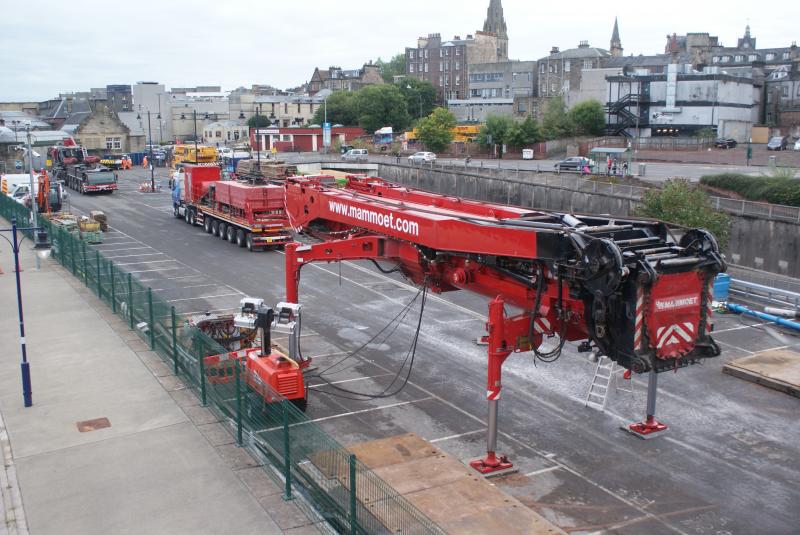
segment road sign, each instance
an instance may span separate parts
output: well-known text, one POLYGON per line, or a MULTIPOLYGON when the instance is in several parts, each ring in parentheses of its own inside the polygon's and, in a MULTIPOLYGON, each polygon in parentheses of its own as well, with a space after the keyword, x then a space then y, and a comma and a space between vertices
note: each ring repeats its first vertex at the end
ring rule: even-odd
POLYGON ((323 124, 323 147, 330 147, 331 143, 331 125, 328 121, 323 124))

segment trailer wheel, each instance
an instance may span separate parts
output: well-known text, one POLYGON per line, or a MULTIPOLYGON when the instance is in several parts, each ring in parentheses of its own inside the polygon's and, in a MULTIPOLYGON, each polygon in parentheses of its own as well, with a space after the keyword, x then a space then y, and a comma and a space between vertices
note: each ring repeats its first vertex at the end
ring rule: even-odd
POLYGON ((223 239, 226 239, 227 224, 223 222, 220 222, 218 228, 218 232, 217 236, 223 239))
POLYGON ((194 210, 190 210, 189 215, 189 223, 191 226, 195 226, 196 224, 196 214, 194 210))
POLYGON ((206 233, 212 233, 212 218, 206 216, 204 219, 203 227, 206 233))
POLYGON ((246 236, 245 232, 241 229, 238 229, 236 233, 236 244, 240 247, 245 247, 246 245, 246 236))
POLYGON ((190 210, 187 206, 184 212, 184 220, 188 225, 189 221, 189 214, 190 210))
POLYGON ((254 250, 253 245, 253 240, 252 236, 249 232, 246 237, 246 246, 248 250, 252 252, 254 250))
POLYGON ((176 218, 181 218, 181 217, 178 204, 173 206, 174 216, 176 218))
POLYGON ((211 223, 211 234, 213 235, 217 235, 219 226, 219 222, 218 221, 214 219, 211 223))
POLYGON ((227 229, 227 239, 229 243, 235 243, 236 241, 237 228, 229 225, 227 229))

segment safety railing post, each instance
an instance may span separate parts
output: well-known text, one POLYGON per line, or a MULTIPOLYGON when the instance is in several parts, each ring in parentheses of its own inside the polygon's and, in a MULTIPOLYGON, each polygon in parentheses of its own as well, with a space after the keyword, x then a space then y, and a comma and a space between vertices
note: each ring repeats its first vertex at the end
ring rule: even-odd
POLYGON ((235 375, 236 399, 236 414, 237 436, 237 444, 242 447, 243 441, 242 418, 242 398, 240 361, 238 359, 234 359, 235 375))
POLYGON ((172 348, 173 365, 174 373, 177 377, 178 373, 178 361, 177 338, 177 327, 176 323, 177 319, 176 314, 175 307, 171 305, 171 326, 172 348))
POLYGON ((149 316, 149 337, 150 349, 153 350, 155 349, 155 326, 153 304, 152 289, 148 286, 147 291, 148 306, 149 316))
POLYGON ((82 267, 83 272, 84 284, 88 287, 88 276, 87 263, 86 250, 86 246, 85 242, 81 242, 82 267))
POLYGON ((351 535, 357 535, 357 529, 358 525, 357 518, 357 505, 356 482, 356 454, 349 454, 349 463, 350 503, 350 531, 351 535))
POLYGON ((201 393, 201 401, 203 406, 207 406, 206 383, 205 379, 204 360, 204 343, 202 339, 203 338, 199 338, 198 351, 199 378, 201 393))
POLYGON ((289 417, 288 400, 284 399, 282 402, 283 422, 283 448, 284 464, 283 468, 284 472, 284 478, 285 479, 283 500, 289 500, 293 499, 291 485, 291 455, 290 444, 289 417))
POLYGON ((115 277, 114 266, 113 261, 109 261, 110 276, 111 282, 111 299, 112 311, 115 315, 117 313, 116 296, 116 290, 115 277))
POLYGON ((98 297, 102 300, 102 289, 101 280, 102 282, 101 273, 101 269, 100 254, 98 250, 95 251, 97 282, 97 287, 98 297))
POLYGON ((129 326, 131 330, 134 328, 134 313, 133 296, 132 281, 132 277, 131 273, 127 273, 128 295, 128 306, 129 322, 129 326))
POLYGON ((75 241, 74 236, 70 236, 69 242, 70 244, 70 255, 72 272, 74 276, 77 276, 77 266, 75 254, 75 246, 74 248, 75 241))

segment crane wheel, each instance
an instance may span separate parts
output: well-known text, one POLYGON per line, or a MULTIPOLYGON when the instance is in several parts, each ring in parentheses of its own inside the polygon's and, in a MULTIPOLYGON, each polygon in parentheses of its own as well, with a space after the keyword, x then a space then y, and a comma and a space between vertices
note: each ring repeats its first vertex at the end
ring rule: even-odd
POLYGON ((203 227, 206 233, 212 233, 212 220, 211 218, 206 216, 204 220, 203 227))
POLYGON ((236 233, 236 244, 240 247, 245 247, 247 242, 247 238, 245 233, 242 229, 238 229, 236 233))
POLYGON ((254 250, 253 245, 252 235, 248 233, 246 237, 246 246, 248 250, 252 252, 254 250))
POLYGON ((211 234, 213 235, 217 235, 219 226, 219 222, 216 220, 212 220, 211 223, 211 234))
POLYGON ((235 243, 236 241, 237 228, 229 225, 227 229, 227 239, 229 243, 235 243))
POLYGON ((227 224, 223 222, 220 222, 218 227, 218 231, 217 236, 223 239, 227 238, 226 237, 227 224))

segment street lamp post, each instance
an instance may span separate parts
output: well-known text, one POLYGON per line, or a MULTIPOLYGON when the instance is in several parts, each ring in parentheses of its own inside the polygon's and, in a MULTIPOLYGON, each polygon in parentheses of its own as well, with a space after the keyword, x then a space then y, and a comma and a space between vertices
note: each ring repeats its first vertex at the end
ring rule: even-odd
POLYGON ((157 118, 159 121, 159 144, 162 145, 163 143, 162 120, 161 111, 161 97, 162 93, 158 93, 158 114, 157 118))
POLYGON ((255 125, 256 148, 257 154, 257 168, 260 173, 260 161, 261 143, 261 139, 259 131, 260 118, 259 120, 261 104, 257 104, 255 110, 255 114, 256 118, 255 125))
MULTIPOLYGON (((34 187, 33 157, 32 142, 32 137, 30 127, 28 124, 26 135, 27 133, 27 148, 29 167, 29 175, 31 206, 32 224, 35 228, 38 224, 38 211, 37 200, 34 187)), ((43 193, 47 195, 47 192, 43 193)))
MULTIPOLYGON (((151 115, 149 109, 147 112, 148 132, 148 136, 149 158, 148 164, 150 168, 151 174, 151 192, 155 192, 154 171, 153 152, 152 148, 153 144, 152 142, 151 121, 151 115)), ((141 115, 137 113, 137 119, 141 120, 141 115)), ((160 113, 158 117, 160 120, 160 113)))
POLYGON ((193 109, 193 114, 194 134, 195 156, 195 164, 199 163, 198 145, 197 138, 197 127, 196 114, 196 110, 193 109))
POLYGON ((21 373, 24 407, 32 407, 32 391, 29 362, 27 356, 21 286, 19 256, 20 248, 22 240, 18 240, 17 231, 33 230, 35 234, 35 247, 38 253, 46 257, 49 253, 49 246, 45 232, 40 228, 35 226, 22 228, 18 227, 16 217, 11 217, 12 229, 0 229, 0 233, 11 232, 12 240, 1 234, 0 235, 11 245, 14 258, 19 327, 20 331, 21 363, 21 373))

